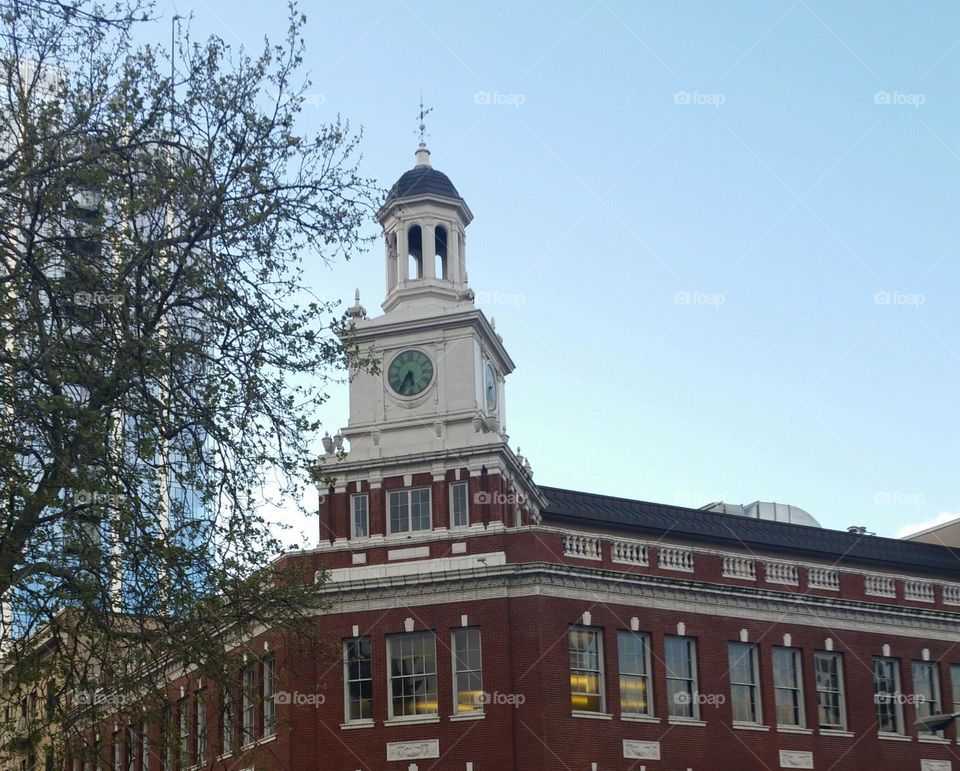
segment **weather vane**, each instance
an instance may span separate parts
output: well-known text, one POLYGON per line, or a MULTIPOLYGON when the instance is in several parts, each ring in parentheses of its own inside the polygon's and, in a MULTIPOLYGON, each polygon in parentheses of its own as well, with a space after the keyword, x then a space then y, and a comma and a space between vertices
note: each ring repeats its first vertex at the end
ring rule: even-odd
POLYGON ((419 123, 420 143, 424 144, 426 133, 425 117, 433 111, 433 107, 425 109, 422 96, 422 92, 421 90, 420 99, 419 123))

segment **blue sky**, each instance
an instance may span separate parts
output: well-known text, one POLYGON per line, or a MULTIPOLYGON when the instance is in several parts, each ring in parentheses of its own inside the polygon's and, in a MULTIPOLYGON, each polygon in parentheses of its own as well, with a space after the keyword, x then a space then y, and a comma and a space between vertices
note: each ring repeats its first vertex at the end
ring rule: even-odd
MULTIPOLYGON (((304 130, 340 114, 364 129, 364 171, 387 187, 413 163, 419 93, 433 110, 427 125, 434 166, 448 174, 475 214, 466 250, 471 284, 519 366, 507 382, 508 430, 543 484, 695 506, 721 499, 734 503, 770 500, 802 506, 829 528, 863 524, 885 536, 960 512, 960 216, 960 7, 951 2, 895 3, 771 0, 762 3, 577 1, 456 3, 380 0, 367 2, 301 4, 308 17, 306 64, 314 79, 302 117, 304 130)), ((195 33, 216 32, 233 45, 259 46, 265 33, 280 38, 286 25, 284 4, 203 0, 160 7, 155 39, 166 40, 170 15, 192 13, 195 33)), ((350 300, 357 286, 368 311, 377 310, 384 293, 383 251, 378 243, 365 257, 328 269, 307 257, 309 279, 320 295, 350 300)), ((332 433, 347 420, 346 385, 336 389, 321 416, 332 433)))

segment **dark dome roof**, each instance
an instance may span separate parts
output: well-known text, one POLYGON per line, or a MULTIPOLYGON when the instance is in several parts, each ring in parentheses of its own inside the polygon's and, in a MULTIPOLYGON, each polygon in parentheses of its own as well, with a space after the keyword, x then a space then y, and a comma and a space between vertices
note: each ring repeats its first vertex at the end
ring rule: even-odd
POLYGON ((404 173, 393 186, 387 196, 387 200, 409 197, 426 194, 456 199, 460 199, 460 195, 448 177, 443 173, 427 165, 416 167, 404 173))

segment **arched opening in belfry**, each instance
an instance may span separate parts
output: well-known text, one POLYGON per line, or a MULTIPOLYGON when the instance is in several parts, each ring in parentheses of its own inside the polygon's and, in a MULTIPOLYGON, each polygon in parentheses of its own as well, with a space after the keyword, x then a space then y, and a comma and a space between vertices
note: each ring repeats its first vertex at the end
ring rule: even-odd
POLYGON ((442 279, 448 279, 448 247, 447 245, 448 237, 446 229, 439 225, 435 227, 435 268, 434 277, 442 279))
POLYGON ((422 233, 420 225, 414 225, 409 230, 407 235, 408 253, 407 280, 423 278, 423 260, 422 233))

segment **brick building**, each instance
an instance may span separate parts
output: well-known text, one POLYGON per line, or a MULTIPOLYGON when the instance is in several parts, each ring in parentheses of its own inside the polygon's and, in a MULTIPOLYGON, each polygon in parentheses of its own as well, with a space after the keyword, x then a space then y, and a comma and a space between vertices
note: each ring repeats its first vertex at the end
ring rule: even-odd
MULTIPOLYGON (((291 645, 268 630, 248 645, 241 686, 229 700, 207 692, 189 676, 176 681, 169 696, 180 739, 165 761, 174 766, 341 771, 560 771, 740 771, 787 768, 946 771, 960 767, 960 739, 953 725, 940 734, 919 733, 912 724, 921 715, 960 711, 960 552, 943 546, 823 529, 795 510, 690 509, 536 485, 528 462, 509 447, 506 431, 504 382, 514 366, 498 333, 479 309, 467 284, 465 230, 473 215, 448 178, 431 167, 427 148, 421 144, 415 168, 401 176, 378 215, 385 230, 387 291, 383 315, 370 319, 358 301, 349 312, 356 345, 380 363, 380 373, 356 372, 350 383, 350 419, 342 434, 325 440, 319 546, 287 556, 321 575, 333 609, 316 620, 317 647, 291 645)), ((165 760, 149 752, 141 728, 118 730, 103 751, 122 768, 157 771, 165 760)))

